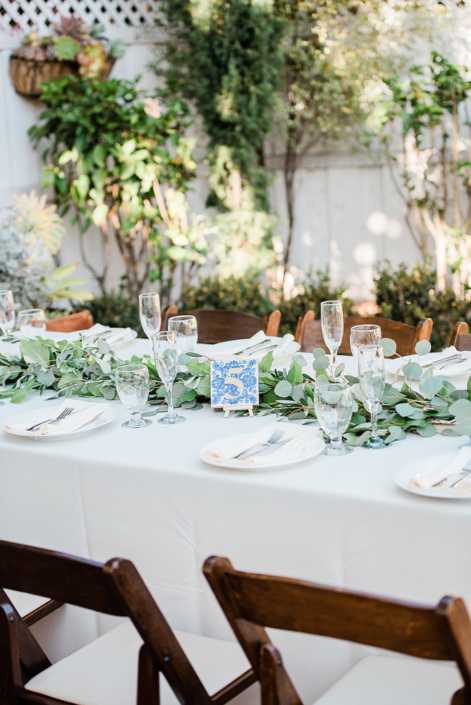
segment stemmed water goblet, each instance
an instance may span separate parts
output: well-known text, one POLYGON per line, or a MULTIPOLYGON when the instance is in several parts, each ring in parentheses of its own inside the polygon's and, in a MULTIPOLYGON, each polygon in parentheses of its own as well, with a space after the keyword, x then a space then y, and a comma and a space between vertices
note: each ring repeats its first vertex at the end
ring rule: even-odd
POLYGON ((325 343, 331 354, 331 359, 332 373, 335 378, 335 366, 336 356, 342 342, 344 329, 344 323, 342 302, 338 300, 333 301, 325 301, 321 303, 321 321, 322 331, 325 343))
POLYGON ((152 352, 152 356, 154 356, 154 336, 160 331, 161 321, 161 312, 160 299, 158 293, 144 293, 139 295, 139 303, 140 319, 142 327, 151 344, 152 352))
POLYGON ((172 387, 178 371, 178 356, 177 339, 176 332, 159 332, 155 337, 154 342, 155 364, 160 377, 165 386, 168 411, 166 415, 161 419, 159 419, 158 423, 173 425, 187 420, 184 417, 177 415, 174 409, 172 387))
POLYGON ((352 414, 353 400, 351 388, 344 379, 339 381, 316 385, 314 392, 314 400, 316 416, 322 429, 330 437, 330 444, 324 449, 324 454, 336 456, 351 453, 353 449, 343 442, 342 437, 349 425, 352 414))
POLYGON ((4 334, 7 335, 11 333, 14 327, 15 319, 14 301, 12 291, 10 290, 0 290, 0 334, 4 334))
POLYGON ((146 365, 139 363, 133 364, 123 365, 117 368, 115 375, 117 392, 123 404, 130 412, 131 418, 122 424, 123 427, 135 429, 146 427, 152 423, 150 420, 142 418, 141 412, 147 402, 149 391, 149 371, 146 365))
POLYGON ((194 315, 180 315, 178 316, 174 316, 169 319, 168 326, 170 332, 175 332, 177 337, 177 346, 180 353, 194 352, 198 338, 197 321, 194 315))
POLYGON ((381 341, 381 329, 379 325, 373 324, 361 324, 361 325, 352 326, 350 334, 350 345, 353 358, 358 365, 358 349, 364 346, 379 346, 381 341))
POLYGON ((43 309, 27 309, 20 311, 18 318, 18 326, 20 333, 23 338, 32 338, 46 334, 46 317, 43 309))
POLYGON ((387 448, 387 446, 379 436, 377 424, 378 412, 385 387, 385 361, 383 348, 379 346, 364 346, 358 349, 358 362, 360 386, 371 416, 371 435, 364 447, 375 449, 387 448))

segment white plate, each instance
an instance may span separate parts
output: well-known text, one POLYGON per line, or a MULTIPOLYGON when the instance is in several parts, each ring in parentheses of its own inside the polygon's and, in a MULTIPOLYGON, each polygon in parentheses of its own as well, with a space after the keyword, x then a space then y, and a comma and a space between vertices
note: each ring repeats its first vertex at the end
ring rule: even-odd
MULTIPOLYGON (((110 346, 114 350, 123 347, 133 340, 137 338, 138 333, 134 330, 130 329, 128 334, 120 340, 110 346)), ((117 328, 115 329, 111 329, 117 331, 122 329, 117 328)))
MULTIPOLYGON (((433 377, 443 377, 449 379, 453 379, 461 377, 470 373, 471 371, 471 356, 467 352, 462 353, 463 357, 469 358, 467 363, 463 363, 446 366, 444 369, 433 369, 433 377)), ((396 374, 397 369, 394 358, 393 360, 386 360, 386 371, 390 374, 396 374)), ((404 359, 403 365, 407 364, 409 360, 413 362, 417 362, 417 355, 407 356, 404 359)), ((405 375, 401 374, 398 376, 402 379, 405 375)))
POLYGON ((320 437, 313 438, 304 450, 290 458, 281 459, 270 464, 255 464, 247 465, 242 462, 236 463, 232 462, 228 464, 225 460, 207 459, 204 455, 209 451, 216 451, 226 445, 229 440, 235 444, 243 441, 254 434, 246 433, 222 439, 209 443, 200 450, 200 457, 204 462, 214 466, 245 471, 249 472, 254 471, 264 471, 293 465, 317 456, 324 450, 325 446, 324 440, 320 437))
MULTIPOLYGON (((211 356, 216 359, 216 356, 226 357, 231 354, 224 351, 239 345, 249 344, 249 339, 237 339, 216 344, 211 347, 211 356)), ((293 340, 282 354, 274 358, 275 361, 282 359, 289 355, 292 355, 300 349, 300 344, 294 341, 293 340)), ((267 354, 263 350, 259 353, 252 356, 246 355, 249 357, 260 360, 267 354)), ((274 343, 280 343, 283 338, 271 336, 267 338, 274 343)), ((234 355, 237 357, 242 356, 240 354, 234 355)))
POLYGON ((441 468, 446 466, 450 461, 450 454, 435 455, 432 459, 428 456, 413 463, 409 463, 397 471, 394 476, 394 480, 397 486, 406 491, 415 494, 427 497, 443 499, 460 500, 471 500, 471 492, 467 491, 439 489, 429 490, 411 486, 410 482, 420 473, 424 475, 436 473, 441 468))
MULTIPOLYGON (((58 441, 75 438, 84 435, 112 422, 116 417, 114 410, 110 407, 92 421, 74 432, 50 435, 35 435, 31 433, 7 429, 3 427, 4 431, 9 434, 47 442, 58 441)), ((31 420, 31 426, 35 423, 36 417, 38 422, 44 417, 44 407, 39 407, 34 413, 30 411, 17 415, 11 419, 11 421, 20 423, 24 420, 31 420)))

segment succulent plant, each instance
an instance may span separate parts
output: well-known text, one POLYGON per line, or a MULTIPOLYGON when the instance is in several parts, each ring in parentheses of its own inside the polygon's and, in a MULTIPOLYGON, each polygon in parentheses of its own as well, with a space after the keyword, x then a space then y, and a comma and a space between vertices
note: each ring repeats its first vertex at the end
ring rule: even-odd
POLYGON ((34 190, 29 194, 24 193, 18 198, 13 210, 17 214, 16 219, 16 227, 20 233, 30 233, 33 238, 41 240, 48 253, 52 255, 56 254, 61 244, 65 231, 62 220, 58 214, 55 205, 46 206, 46 194, 39 198, 34 190))
POLYGON ((79 74, 90 78, 93 77, 97 77, 106 64, 107 54, 106 50, 101 42, 93 40, 85 46, 76 57, 76 61, 80 64, 79 74))
POLYGON ((71 17, 61 16, 59 23, 52 23, 52 25, 59 36, 66 36, 74 39, 79 42, 81 42, 88 37, 88 29, 80 18, 71 15, 71 17))
POLYGON ((62 61, 74 61, 77 55, 81 49, 81 44, 75 39, 70 36, 62 35, 57 40, 55 46, 57 58, 62 61))

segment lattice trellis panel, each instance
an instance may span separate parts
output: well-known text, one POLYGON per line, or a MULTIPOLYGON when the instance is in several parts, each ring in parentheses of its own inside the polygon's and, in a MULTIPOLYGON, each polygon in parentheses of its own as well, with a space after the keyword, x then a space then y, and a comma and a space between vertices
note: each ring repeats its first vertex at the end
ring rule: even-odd
POLYGON ((83 19, 88 25, 100 22, 106 26, 123 27, 141 27, 153 24, 153 20, 157 13, 158 0, 4 0, 0 0, 0 29, 6 30, 17 29, 28 31, 33 28, 40 30, 46 29, 52 21, 57 21, 60 15, 73 14, 83 19))

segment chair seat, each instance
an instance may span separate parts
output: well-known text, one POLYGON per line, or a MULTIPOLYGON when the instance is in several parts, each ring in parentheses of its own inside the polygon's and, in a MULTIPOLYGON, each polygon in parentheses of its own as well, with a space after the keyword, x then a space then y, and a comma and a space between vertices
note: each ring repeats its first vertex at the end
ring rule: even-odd
MULTIPOLYGON (((26 690, 79 705, 102 705, 109 703, 116 705, 135 705, 137 694, 138 654, 143 641, 131 623, 126 622, 36 676, 25 685, 26 690)), ((176 631, 175 635, 209 694, 213 695, 233 680, 249 670, 250 664, 238 644, 176 631)), ((160 680, 161 705, 179 705, 176 697, 163 676, 160 680)))
POLYGON ((315 705, 365 705, 369 704, 380 705, 449 705, 454 692, 463 687, 463 681, 456 666, 421 659, 379 656, 371 656, 364 659, 342 678, 315 703, 315 705))

